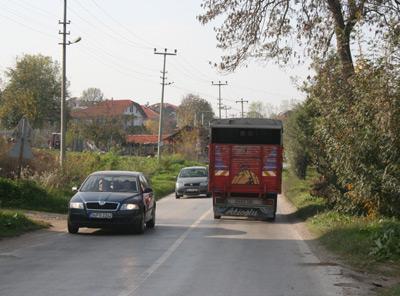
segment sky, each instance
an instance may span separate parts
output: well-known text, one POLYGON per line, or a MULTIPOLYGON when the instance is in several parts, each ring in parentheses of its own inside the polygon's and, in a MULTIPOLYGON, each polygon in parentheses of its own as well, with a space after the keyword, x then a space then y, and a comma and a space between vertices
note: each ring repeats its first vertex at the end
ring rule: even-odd
MULTIPOLYGON (((228 74, 218 72, 210 63, 219 62, 223 51, 218 49, 213 27, 218 26, 218 22, 202 25, 197 21, 196 16, 202 13, 201 0, 113 0, 68 0, 67 18, 72 22, 68 27, 70 42, 78 37, 82 38, 81 42, 67 46, 67 78, 70 82, 69 91, 72 97, 79 97, 84 89, 91 87, 100 88, 108 99, 131 99, 141 104, 161 102, 161 72, 163 64, 163 56, 154 54, 154 48, 162 52, 166 47, 170 53, 177 49, 177 56, 168 56, 166 61, 167 81, 173 83, 165 87, 165 102, 179 105, 183 97, 189 93, 196 94, 209 101, 217 114, 218 94, 218 87, 212 85, 212 81, 228 82, 221 88, 222 102, 229 110, 222 115, 239 116, 241 107, 237 100, 258 101, 279 106, 285 101, 293 100, 300 101, 304 99, 304 94, 298 91, 295 81, 302 81, 310 73, 306 65, 281 68, 272 62, 249 61, 247 66, 228 74)), ((0 77, 4 80, 4 71, 15 65, 16 58, 26 54, 40 54, 51 56, 54 60, 61 61, 61 36, 58 31, 63 27, 58 23, 63 15, 63 0, 0 0, 0 35, 2 40, 0 50, 0 77)), ((244 104, 245 111, 249 104, 244 104)))

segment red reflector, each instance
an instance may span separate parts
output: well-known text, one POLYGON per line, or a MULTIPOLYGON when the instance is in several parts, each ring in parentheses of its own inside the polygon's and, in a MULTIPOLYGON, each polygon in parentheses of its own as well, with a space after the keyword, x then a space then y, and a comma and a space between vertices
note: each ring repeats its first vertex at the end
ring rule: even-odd
POLYGON ((267 199, 266 202, 267 205, 274 205, 274 199, 267 199))

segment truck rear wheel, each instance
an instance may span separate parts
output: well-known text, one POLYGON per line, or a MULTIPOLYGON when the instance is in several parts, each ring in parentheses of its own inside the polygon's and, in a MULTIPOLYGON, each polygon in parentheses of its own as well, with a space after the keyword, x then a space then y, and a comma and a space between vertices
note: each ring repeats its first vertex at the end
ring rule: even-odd
POLYGON ((214 219, 220 219, 221 217, 221 215, 214 214, 214 219))

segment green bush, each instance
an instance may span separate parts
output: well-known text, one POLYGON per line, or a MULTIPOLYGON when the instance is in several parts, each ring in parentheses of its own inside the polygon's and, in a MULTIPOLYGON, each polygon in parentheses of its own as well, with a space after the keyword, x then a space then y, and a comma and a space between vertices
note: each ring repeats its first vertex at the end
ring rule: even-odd
POLYGON ((400 78, 397 66, 386 61, 373 63, 362 58, 357 62, 355 74, 349 80, 343 81, 340 64, 334 56, 316 66, 316 75, 305 88, 307 99, 303 106, 303 111, 295 112, 288 122, 295 126, 289 129, 288 153, 293 156, 291 165, 301 178, 304 172, 305 157, 309 156, 311 161, 326 182, 325 195, 328 202, 342 212, 373 216, 383 215, 390 216, 400 216, 400 133, 400 78))
MULTIPOLYGON (((67 211, 68 200, 74 195, 71 191, 72 186, 80 185, 89 174, 95 171, 104 170, 121 170, 138 171, 142 172, 150 179, 156 198, 160 198, 174 191, 176 177, 182 167, 199 164, 192 161, 188 161, 177 155, 165 156, 159 164, 157 158, 136 157, 120 156, 113 152, 103 154, 84 152, 86 153, 68 153, 67 159, 64 169, 57 168, 52 170, 47 170, 30 175, 27 180, 16 181, 8 179, 0 179, 0 207, 40 210, 63 213, 67 211)), ((46 152, 41 152, 43 159, 52 159, 47 155, 42 155, 46 152)), ((56 167, 59 165, 55 162, 56 167)))
POLYGON ((0 203, 2 208, 14 208, 23 209, 38 210, 63 213, 67 211, 68 199, 65 195, 60 192, 56 192, 44 189, 34 182, 29 180, 13 181, 14 180, 0 178, 0 203))

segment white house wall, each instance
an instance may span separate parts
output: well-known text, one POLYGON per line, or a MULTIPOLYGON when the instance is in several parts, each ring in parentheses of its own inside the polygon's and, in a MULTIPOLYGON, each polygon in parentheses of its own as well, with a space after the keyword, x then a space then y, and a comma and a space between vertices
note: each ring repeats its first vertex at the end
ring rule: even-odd
POLYGON ((124 115, 133 115, 134 117, 134 119, 128 123, 128 126, 142 126, 144 123, 145 119, 142 114, 138 109, 135 104, 133 104, 125 110, 124 115))

